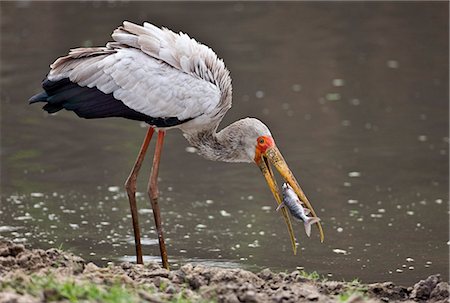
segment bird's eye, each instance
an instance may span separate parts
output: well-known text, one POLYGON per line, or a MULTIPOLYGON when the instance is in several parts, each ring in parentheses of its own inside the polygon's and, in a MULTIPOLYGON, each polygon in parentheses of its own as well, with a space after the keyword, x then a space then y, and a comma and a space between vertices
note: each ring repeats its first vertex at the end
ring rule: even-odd
POLYGON ((264 138, 261 138, 258 140, 259 144, 264 144, 265 142, 264 138))

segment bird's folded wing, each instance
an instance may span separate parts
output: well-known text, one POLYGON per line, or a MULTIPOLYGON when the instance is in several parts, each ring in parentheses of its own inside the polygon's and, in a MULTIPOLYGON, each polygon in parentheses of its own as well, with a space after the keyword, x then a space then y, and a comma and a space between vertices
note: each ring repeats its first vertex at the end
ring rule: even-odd
POLYGON ((130 22, 124 21, 122 26, 116 29, 112 35, 113 39, 119 43, 138 49, 150 56, 160 60, 183 72, 193 75, 217 85, 221 81, 229 81, 229 74, 222 60, 218 58, 214 51, 207 46, 198 42, 187 35, 181 32, 177 34, 166 28, 159 28, 147 22, 142 26, 130 22))
POLYGON ((125 105, 134 110, 154 118, 165 117, 175 117, 181 120, 193 118, 213 111, 220 101, 220 92, 218 87, 209 82, 181 71, 176 68, 133 47, 124 47, 119 44, 110 44, 103 48, 84 48, 72 50, 68 56, 60 58, 52 64, 48 79, 52 81, 68 78, 73 82, 83 87, 96 88, 105 94, 112 93, 115 99, 122 101, 125 105))

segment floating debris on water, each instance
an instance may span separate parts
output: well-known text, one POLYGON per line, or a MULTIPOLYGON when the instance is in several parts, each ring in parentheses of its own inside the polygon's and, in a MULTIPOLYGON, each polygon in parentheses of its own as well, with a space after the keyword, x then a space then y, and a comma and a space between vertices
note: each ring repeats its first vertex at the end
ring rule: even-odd
POLYGON ((76 230, 74 229, 79 229, 79 225, 74 223, 69 223, 69 225, 72 229, 76 230))
POLYGON ((269 211, 273 208, 270 206, 262 206, 261 209, 265 211, 269 211))
POLYGON ((342 126, 350 126, 351 125, 351 121, 349 120, 343 120, 341 123, 342 126))
POLYGON ((139 209, 138 212, 140 214, 146 214, 153 213, 153 210, 151 209, 141 208, 143 209, 139 209))
POLYGON ((226 217, 232 216, 231 215, 231 214, 224 210, 220 210, 220 212, 221 216, 226 217))
POLYGON ((334 85, 332 86, 339 87, 344 86, 345 81, 342 79, 333 79, 332 84, 334 85))
POLYGON ((339 101, 341 99, 341 95, 338 93, 328 93, 325 98, 327 99, 325 100, 332 101, 339 101))
MULTIPOLYGON (((146 246, 154 245, 158 245, 159 243, 157 239, 156 239, 145 237, 146 238, 141 238, 141 241, 142 245, 148 245, 146 246)), ((132 237, 130 237, 127 242, 130 244, 134 244, 134 238, 132 237)))
POLYGON ((341 232, 343 231, 343 228, 341 227, 339 227, 335 230, 340 233, 341 232))
POLYGON ((24 214, 26 215, 20 216, 19 216, 13 219, 20 221, 30 220, 33 219, 31 215, 28 213, 24 214))
POLYGON ((346 255, 347 253, 347 251, 342 249, 336 248, 332 250, 333 252, 337 254, 341 254, 346 255))
POLYGON ((291 87, 294 92, 300 92, 302 88, 303 87, 299 84, 293 84, 292 87, 291 87))
POLYGON ((18 230, 24 227, 8 226, 0 226, 0 233, 3 232, 10 232, 18 230))
POLYGON ((348 175, 348 176, 353 178, 356 177, 360 177, 361 175, 361 173, 356 171, 351 171, 353 172, 349 172, 348 175))
POLYGON ((410 262, 414 262, 414 259, 410 257, 409 257, 405 259, 407 260, 405 261, 410 262))
POLYGON ((387 66, 388 67, 394 69, 395 69, 399 68, 399 64, 398 61, 394 60, 389 60, 386 62, 387 66))
POLYGON ((355 106, 361 105, 360 104, 360 100, 356 98, 355 98, 351 100, 350 103, 355 106))
POLYGON ((436 198, 435 203, 440 204, 442 204, 443 200, 441 199, 437 199, 436 198))
POLYGON ((410 216, 414 215, 414 211, 407 211, 406 214, 408 215, 412 215, 410 216))
POLYGON ((119 192, 120 188, 121 187, 115 186, 110 186, 109 188, 108 186, 108 191, 111 192, 119 192))
POLYGON ((37 198, 40 197, 44 197, 44 194, 42 193, 36 192, 34 192, 30 194, 32 198, 33 197, 37 198))
POLYGON ((259 90, 255 92, 255 94, 256 98, 260 99, 264 97, 265 93, 261 90, 259 90))
POLYGON ((195 228, 198 229, 202 229, 207 228, 207 226, 203 224, 197 224, 195 228))
POLYGON ((350 210, 349 212, 349 216, 352 217, 356 216, 358 213, 359 215, 359 211, 357 210, 350 210))
POLYGON ((259 241, 257 240, 256 240, 253 242, 248 244, 248 247, 257 248, 255 247, 260 247, 259 241))
POLYGON ((419 135, 418 138, 419 141, 422 142, 426 142, 427 140, 427 136, 425 135, 419 135))

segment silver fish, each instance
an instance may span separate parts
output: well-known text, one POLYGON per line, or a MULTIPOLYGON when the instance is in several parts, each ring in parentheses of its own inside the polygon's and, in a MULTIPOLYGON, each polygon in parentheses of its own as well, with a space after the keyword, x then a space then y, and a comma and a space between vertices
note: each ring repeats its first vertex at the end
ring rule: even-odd
POLYGON ((286 207, 294 218, 298 219, 304 223, 305 231, 308 237, 310 237, 311 229, 311 225, 320 221, 320 218, 316 217, 310 217, 306 216, 310 213, 310 210, 306 208, 303 208, 302 203, 290 185, 285 182, 282 186, 283 202, 277 207, 276 211, 280 211, 281 207, 286 207))

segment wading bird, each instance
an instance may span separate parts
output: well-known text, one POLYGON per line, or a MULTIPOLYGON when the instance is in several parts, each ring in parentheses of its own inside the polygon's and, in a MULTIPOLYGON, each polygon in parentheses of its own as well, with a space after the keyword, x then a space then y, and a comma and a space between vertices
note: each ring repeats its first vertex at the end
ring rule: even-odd
MULTIPOLYGON (((279 190, 269 163, 273 165, 309 209, 313 216, 317 217, 312 207, 279 151, 267 126, 255 118, 242 119, 217 132, 218 125, 232 104, 232 89, 230 75, 222 60, 208 47, 182 33, 177 34, 165 28, 159 28, 147 22, 141 26, 126 21, 111 34, 114 41, 102 47, 72 49, 68 55, 57 59, 50 67, 50 71, 42 84, 44 91, 32 97, 30 103, 45 102, 43 109, 49 113, 54 113, 62 109, 73 111, 80 117, 89 119, 94 118, 119 117, 146 122, 149 127, 135 163, 125 184, 131 210, 136 249, 137 263, 143 263, 136 199, 136 180, 150 141, 154 132, 158 132, 148 190, 152 206, 163 266, 169 268, 158 201, 157 178, 165 131, 172 128, 179 128, 187 140, 204 158, 215 161, 236 162, 253 162, 260 168, 278 204, 282 202, 279 190)), ((296 252, 296 242, 289 216, 283 207, 282 213, 289 232, 294 255, 296 252)), ((324 237, 322 227, 319 222, 320 239, 324 237)))

